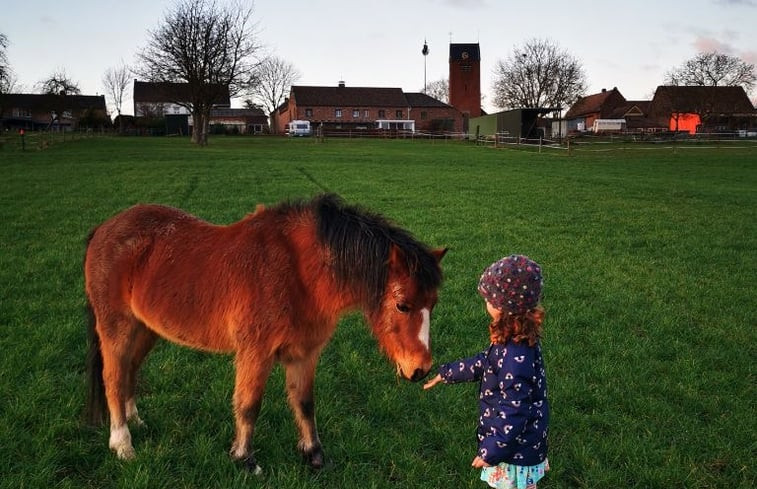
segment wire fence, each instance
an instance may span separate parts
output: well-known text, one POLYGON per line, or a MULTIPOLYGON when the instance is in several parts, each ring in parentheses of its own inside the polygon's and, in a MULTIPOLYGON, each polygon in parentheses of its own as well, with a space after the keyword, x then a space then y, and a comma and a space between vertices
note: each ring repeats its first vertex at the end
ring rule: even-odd
POLYGON ((676 133, 654 134, 617 134, 600 136, 592 135, 572 136, 560 139, 550 139, 544 138, 534 139, 514 137, 505 132, 487 136, 480 136, 474 139, 477 145, 528 151, 557 153, 569 155, 582 152, 603 152, 636 151, 694 149, 757 149, 757 133, 742 131, 737 132, 684 134, 676 133))
POLYGON ((629 151, 670 150, 672 151, 696 149, 757 149, 757 133, 748 133, 744 131, 738 132, 705 133, 687 134, 673 133, 654 135, 637 134, 613 135, 603 137, 595 136, 584 136, 567 140, 572 152, 596 152, 629 151))
POLYGON ((7 152, 40 151, 55 146, 70 143, 78 141, 112 134, 104 130, 82 129, 83 130, 65 131, 27 131, 15 133, 6 132, 0 136, 0 151, 7 152))
MULTIPOLYGON (((693 135, 676 133, 652 134, 623 134, 571 136, 559 139, 515 137, 506 132, 486 136, 469 134, 464 132, 436 132, 376 129, 358 130, 330 130, 316 129, 311 136, 316 142, 323 142, 326 138, 369 139, 400 139, 424 141, 461 142, 500 149, 506 149, 566 155, 578 153, 633 151, 705 149, 757 149, 757 133, 744 131, 725 133, 698 133, 693 135)), ((0 152, 39 151, 55 146, 85 139, 116 135, 111 131, 88 129, 72 131, 27 131, 23 134, 7 131, 0 135, 0 152)))

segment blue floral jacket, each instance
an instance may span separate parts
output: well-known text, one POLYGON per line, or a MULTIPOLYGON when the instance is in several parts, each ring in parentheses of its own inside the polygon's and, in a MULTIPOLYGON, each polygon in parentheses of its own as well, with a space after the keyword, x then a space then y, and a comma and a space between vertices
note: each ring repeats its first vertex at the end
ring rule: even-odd
POLYGON ((502 462, 523 466, 536 465, 544 461, 547 455, 547 439, 549 419, 549 407, 543 358, 539 343, 532 348, 525 344, 509 342, 505 344, 493 344, 486 350, 472 357, 441 365, 438 370, 445 383, 454 383, 480 380, 480 417, 477 431, 478 441, 478 455, 491 466, 502 462))

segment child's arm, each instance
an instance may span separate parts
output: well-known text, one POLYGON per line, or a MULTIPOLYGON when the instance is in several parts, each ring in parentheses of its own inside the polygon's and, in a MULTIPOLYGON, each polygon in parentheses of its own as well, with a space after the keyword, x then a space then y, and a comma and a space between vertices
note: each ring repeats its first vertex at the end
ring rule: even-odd
POLYGON ((474 356, 456 361, 440 365, 438 372, 439 381, 436 381, 436 377, 428 383, 434 383, 429 388, 439 382, 450 383, 454 383, 474 381, 480 380, 483 373, 487 352, 483 351, 474 356))

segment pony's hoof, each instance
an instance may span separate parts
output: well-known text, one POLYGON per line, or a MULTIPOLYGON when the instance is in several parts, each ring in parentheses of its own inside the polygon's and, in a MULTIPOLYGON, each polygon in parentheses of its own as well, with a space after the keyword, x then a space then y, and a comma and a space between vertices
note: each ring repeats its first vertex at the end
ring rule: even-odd
POLYGON ((250 454, 241 456, 235 453, 234 448, 230 453, 231 457, 235 462, 243 464, 244 468, 249 472, 256 476, 260 476, 263 472, 261 467, 258 465, 254 455, 250 454))
POLYGON ((121 446, 115 450, 117 458, 124 461, 130 461, 136 459, 136 454, 134 448, 131 446, 121 446))
POLYGON ((245 459, 244 458, 244 463, 245 467, 249 472, 255 476, 261 476, 263 471, 261 467, 257 463, 254 457, 251 456, 245 459))
POLYGON ((319 470, 323 468, 325 455, 321 446, 317 446, 307 451, 303 451, 302 453, 304 460, 311 468, 315 470, 319 470))

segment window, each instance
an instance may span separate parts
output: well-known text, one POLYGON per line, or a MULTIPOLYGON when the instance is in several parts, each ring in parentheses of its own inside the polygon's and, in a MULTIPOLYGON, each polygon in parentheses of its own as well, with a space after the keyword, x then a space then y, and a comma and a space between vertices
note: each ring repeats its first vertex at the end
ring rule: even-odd
POLYGON ((364 112, 364 118, 369 119, 370 117, 370 111, 367 109, 365 109, 364 112))
POLYGON ((335 108, 335 117, 338 118, 342 118, 342 110, 341 108, 337 108, 336 110, 335 108))
POLYGON ((401 110, 397 110, 396 113, 396 118, 398 119, 402 119, 403 117, 403 111, 401 110))
POLYGON ((313 116, 313 109, 311 108, 306 108, 305 111, 305 117, 310 118, 314 117, 313 116))
POLYGON ((428 118, 428 112, 424 111, 421 111, 421 120, 427 120, 428 118))
POLYGON ((386 111, 384 110, 379 110, 378 113, 378 118, 380 119, 384 119, 386 116, 386 111))
POLYGON ((13 117, 20 118, 31 118, 31 112, 29 109, 25 108, 13 108, 12 113, 13 117))
POLYGON ((352 114, 353 119, 358 119, 360 116, 360 110, 358 109, 353 109, 352 114))

